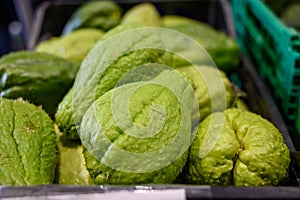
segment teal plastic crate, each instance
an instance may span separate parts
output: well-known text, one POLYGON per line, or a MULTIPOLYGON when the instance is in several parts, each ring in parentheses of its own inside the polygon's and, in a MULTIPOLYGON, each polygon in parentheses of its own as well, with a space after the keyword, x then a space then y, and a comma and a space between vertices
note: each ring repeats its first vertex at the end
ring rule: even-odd
MULTIPOLYGON (((237 40, 241 47, 243 52, 251 59, 260 75, 269 87, 280 108, 287 123, 289 129, 293 132, 295 131, 295 127, 300 98, 300 35, 295 29, 285 26, 269 7, 260 0, 231 0, 232 10, 237 36, 237 40)), ((298 127, 298 133, 300 136, 300 130, 298 127)), ((298 122, 300 119, 298 116, 298 122)))

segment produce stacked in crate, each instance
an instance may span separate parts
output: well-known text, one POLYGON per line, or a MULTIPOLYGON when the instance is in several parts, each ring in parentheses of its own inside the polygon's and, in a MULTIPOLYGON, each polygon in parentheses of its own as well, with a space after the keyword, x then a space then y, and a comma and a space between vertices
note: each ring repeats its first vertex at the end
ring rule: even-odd
POLYGON ((249 110, 241 97, 242 92, 231 82, 227 75, 235 71, 239 63, 240 51, 234 40, 204 23, 181 16, 167 15, 161 16, 157 9, 150 3, 136 5, 123 14, 118 4, 110 1, 91 1, 78 8, 67 23, 63 31, 64 35, 41 42, 33 51, 18 52, 3 56, 0 60, 1 90, 0 108, 1 116, 0 125, 1 129, 0 178, 0 185, 64 184, 73 185, 116 184, 120 185, 179 183, 221 185, 254 186, 277 185, 284 184, 288 179, 290 160, 290 152, 277 128, 270 122, 249 110))

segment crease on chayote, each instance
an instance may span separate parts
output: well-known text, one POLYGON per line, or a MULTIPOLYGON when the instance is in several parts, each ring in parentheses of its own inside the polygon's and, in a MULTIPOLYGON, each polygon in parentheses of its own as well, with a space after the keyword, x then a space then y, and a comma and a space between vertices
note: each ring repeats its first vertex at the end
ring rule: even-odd
POLYGON ((0 138, 0 185, 7 185, 18 186, 33 185, 52 184, 54 179, 56 162, 56 135, 54 129, 53 122, 46 112, 39 107, 21 99, 13 100, 0 97, 0 113, 1 117, 0 122, 0 127, 1 131, 0 138))
POLYGON ((167 70, 162 72, 155 79, 148 81, 144 81, 126 84, 113 89, 106 93, 95 101, 84 115, 80 129, 81 139, 85 148, 84 155, 86 160, 87 168, 96 184, 136 184, 159 183, 173 183, 178 175, 181 171, 186 163, 190 142, 193 138, 191 130, 191 115, 195 99, 193 91, 189 84, 178 72, 167 70), (177 81, 177 85, 169 85, 175 81, 177 81), (129 121, 125 120, 129 117, 129 121))
POLYGON ((286 180, 288 176, 288 171, 290 160, 289 149, 285 144, 282 136, 276 127, 270 122, 258 115, 248 111, 244 111, 237 109, 228 109, 224 112, 216 112, 207 117, 199 126, 198 133, 191 147, 189 158, 187 181, 191 183, 215 185, 257 186, 268 186, 280 184, 286 180))

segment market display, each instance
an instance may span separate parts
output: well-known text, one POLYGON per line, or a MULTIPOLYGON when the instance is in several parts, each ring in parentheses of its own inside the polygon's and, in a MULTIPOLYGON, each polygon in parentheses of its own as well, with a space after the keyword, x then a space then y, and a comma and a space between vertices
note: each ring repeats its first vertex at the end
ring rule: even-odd
POLYGON ((51 38, 38 44, 35 50, 13 53, 3 56, 0 60, 0 149, 0 185, 23 185, 46 184, 75 185, 97 185, 104 184, 121 185, 178 183, 183 184, 252 186, 272 186, 284 184, 288 177, 290 162, 290 152, 277 128, 266 119, 250 111, 240 96, 240 92, 226 75, 237 70, 240 58, 240 49, 235 41, 207 24, 183 16, 169 15, 161 16, 155 6, 149 3, 139 4, 123 13, 118 4, 108 1, 92 1, 83 5, 76 10, 65 26, 61 36, 51 38))

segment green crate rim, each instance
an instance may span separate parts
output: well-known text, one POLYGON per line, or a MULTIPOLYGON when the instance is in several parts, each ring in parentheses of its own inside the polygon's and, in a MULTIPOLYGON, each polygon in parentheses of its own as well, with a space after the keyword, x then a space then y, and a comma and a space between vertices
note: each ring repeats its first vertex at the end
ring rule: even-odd
POLYGON ((281 106, 283 109, 288 120, 296 120, 296 114, 298 107, 300 95, 300 35, 292 28, 286 27, 266 5, 259 0, 232 0, 231 2, 236 30, 238 34, 238 41, 246 55, 254 57, 259 67, 259 72, 263 79, 266 79, 273 88, 274 97, 281 100, 281 106), (265 44, 269 38, 265 36, 270 36, 275 45, 265 51, 271 59, 271 63, 276 63, 272 68, 268 67, 269 63, 264 59, 268 58, 259 54, 266 48, 265 44), (277 58, 269 52, 272 51, 281 55, 279 63, 275 62, 277 58), (243 35, 258 36, 256 37, 241 38, 243 35), (284 66, 288 64, 293 67, 285 69, 284 66), (253 24, 262 27, 253 27, 253 24), (264 32, 259 29, 263 27, 264 32), (274 67, 277 71, 274 74, 274 67), (248 42, 252 45, 247 46, 248 42), (250 20, 256 20, 255 22, 250 20), (278 72, 278 69, 282 70, 278 72), (253 56, 257 52, 257 54, 253 56))

